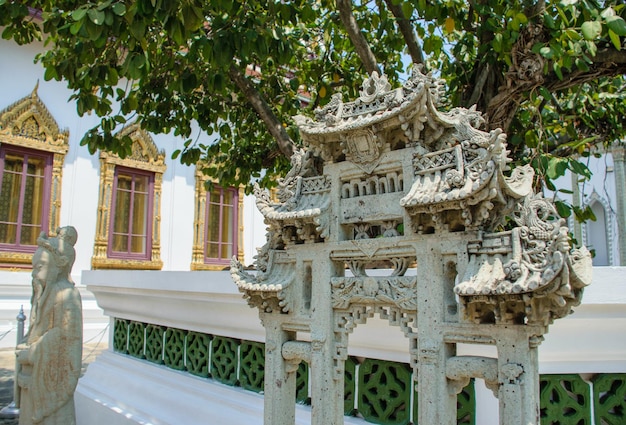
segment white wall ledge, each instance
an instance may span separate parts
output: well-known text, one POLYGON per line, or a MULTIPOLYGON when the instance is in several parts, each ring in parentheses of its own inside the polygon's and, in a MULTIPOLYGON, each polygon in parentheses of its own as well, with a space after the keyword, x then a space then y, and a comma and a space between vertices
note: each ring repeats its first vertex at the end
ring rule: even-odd
MULTIPOLYGON (((261 424, 263 420, 261 395, 217 383, 112 352, 111 348, 89 366, 87 373, 79 382, 76 398, 79 425, 190 424, 261 424)), ((230 278, 229 272, 103 271, 83 271, 82 282, 95 296, 99 306, 109 316, 210 334, 253 341, 264 341, 265 332, 260 323, 257 310, 249 307, 230 278)), ((594 268, 594 283, 586 289, 582 305, 575 308, 574 314, 554 322, 539 349, 540 373, 626 373, 626 278, 626 267, 594 268)), ((399 328, 394 328, 385 320, 375 317, 363 325, 358 325, 349 337, 349 354, 390 361, 409 362, 408 342, 399 328)), ((497 400, 477 381, 477 423, 484 425, 497 425, 497 400)), ((495 346, 465 345, 458 346, 459 354, 494 355, 495 346)), ((296 424, 310 423, 309 409, 298 405, 296 424)), ((362 420, 345 417, 345 424, 364 424, 362 420)), ((297 335, 305 340, 307 335, 297 335)))

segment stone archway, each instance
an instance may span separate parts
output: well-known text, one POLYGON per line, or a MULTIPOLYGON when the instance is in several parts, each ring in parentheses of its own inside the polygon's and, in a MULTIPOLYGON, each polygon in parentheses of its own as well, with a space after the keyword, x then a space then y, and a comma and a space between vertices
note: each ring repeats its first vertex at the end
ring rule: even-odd
POLYGON ((449 112, 438 111, 438 81, 416 70, 403 87, 392 90, 384 78, 374 74, 365 85, 377 88, 352 102, 343 103, 339 98, 315 113, 316 120, 296 116, 306 149, 294 153, 291 171, 279 183, 279 202, 273 202, 268 193, 256 188, 257 205, 269 226, 266 246, 259 250, 256 276, 247 272, 235 258, 231 264, 231 276, 251 306, 257 307, 266 332, 265 425, 293 425, 294 419, 295 370, 300 360, 308 361, 312 372, 312 425, 343 424, 343 367, 349 351, 348 335, 353 327, 380 313, 407 335, 411 365, 416 371, 419 400, 419 424, 455 425, 456 421, 456 393, 473 377, 483 378, 500 399, 500 424, 539 424, 539 401, 537 348, 551 322, 568 314, 580 302, 584 286, 590 282, 590 255, 585 249, 570 250, 566 228, 551 203, 532 192, 533 171, 529 165, 509 171, 505 135, 500 131, 482 132, 480 113, 458 107, 449 112), (485 344, 497 347, 497 357, 458 356, 457 344, 485 344), (368 276, 367 268, 381 262, 392 266, 390 276, 368 276), (505 215, 513 218, 513 230, 497 231, 505 215), (415 276, 404 276, 408 266, 415 264, 415 276), (321 160, 324 164, 322 171, 313 165, 321 160))

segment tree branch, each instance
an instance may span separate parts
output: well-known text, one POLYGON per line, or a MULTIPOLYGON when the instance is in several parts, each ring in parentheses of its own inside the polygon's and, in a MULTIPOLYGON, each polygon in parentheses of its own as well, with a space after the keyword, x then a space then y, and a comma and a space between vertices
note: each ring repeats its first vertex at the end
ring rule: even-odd
POLYGON ((372 74, 374 72, 381 73, 375 57, 367 41, 361 31, 352 12, 352 2, 349 0, 337 0, 336 2, 339 12, 340 18, 356 51, 368 74, 372 74))
POLYGON ((564 74, 560 80, 554 72, 545 75, 543 81, 531 83, 525 82, 510 87, 502 88, 496 97, 491 99, 485 112, 485 116, 489 129, 500 128, 506 132, 511 123, 519 105, 525 98, 525 93, 542 85, 551 92, 555 92, 568 89, 575 86, 599 79, 600 78, 626 74, 626 61, 618 62, 601 62, 596 55, 597 64, 588 71, 576 70, 568 74, 564 74))
POLYGON ((400 3, 395 5, 392 0, 384 0, 388 8, 396 18, 397 24, 400 31, 403 36, 413 63, 420 64, 424 64, 424 59, 422 50, 410 20, 405 17, 400 3))
POLYGON ((592 61, 595 63, 605 63, 609 62, 617 64, 626 64, 626 49, 618 50, 612 47, 610 48, 604 48, 598 50, 595 57, 592 57, 592 61))
POLYGON ((287 133, 281 122, 275 114, 269 105, 250 81, 234 64, 231 64, 228 73, 230 78, 241 91, 267 127, 269 132, 276 141, 279 148, 282 154, 289 158, 293 155, 294 149, 294 142, 287 133))

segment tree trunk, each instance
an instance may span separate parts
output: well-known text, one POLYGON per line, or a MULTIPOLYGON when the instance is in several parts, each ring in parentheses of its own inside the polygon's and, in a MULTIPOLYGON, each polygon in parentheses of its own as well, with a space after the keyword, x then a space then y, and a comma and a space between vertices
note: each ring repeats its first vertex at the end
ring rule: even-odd
POLYGON ((372 75, 372 71, 381 74, 375 57, 367 41, 361 31, 352 12, 352 2, 349 0, 337 0, 336 4, 340 15, 341 20, 356 51, 368 74, 372 75))
POLYGON ((400 3, 395 5, 392 0, 384 0, 388 8, 396 18, 398 27, 403 36, 413 63, 418 64, 424 64, 424 60, 423 53, 410 20, 405 17, 400 3))
POLYGON ((294 142, 287 133, 281 122, 274 113, 269 105, 250 81, 238 68, 231 64, 229 71, 229 76, 235 84, 241 91, 267 127, 269 132, 275 139, 282 154, 289 158, 293 155, 294 149, 294 142))

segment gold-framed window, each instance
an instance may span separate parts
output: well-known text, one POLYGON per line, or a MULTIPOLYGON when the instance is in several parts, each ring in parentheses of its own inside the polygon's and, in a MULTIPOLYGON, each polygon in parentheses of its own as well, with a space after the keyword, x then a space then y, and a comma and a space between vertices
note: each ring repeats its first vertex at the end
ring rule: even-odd
POLYGON ((160 255, 160 235, 162 179, 166 168, 164 151, 159 151, 150 135, 140 128, 139 124, 135 123, 121 130, 119 136, 130 136, 133 141, 132 153, 129 157, 123 158, 109 152, 100 151, 100 178, 99 197, 94 254, 91 261, 93 269, 129 269, 160 270, 163 265, 160 255))
POLYGON ((0 112, 0 268, 30 268, 33 253, 36 248, 36 239, 41 232, 53 233, 59 225, 60 218, 62 170, 65 158, 69 148, 69 131, 61 130, 50 112, 38 95, 38 84, 31 94, 17 101, 0 112))
POLYGON ((207 180, 201 171, 202 166, 196 166, 195 191, 194 228, 194 237, 191 266, 191 270, 222 270, 228 267, 233 256, 243 259, 243 204, 244 192, 242 187, 223 187, 216 183, 212 184, 208 190, 205 184, 207 180))

